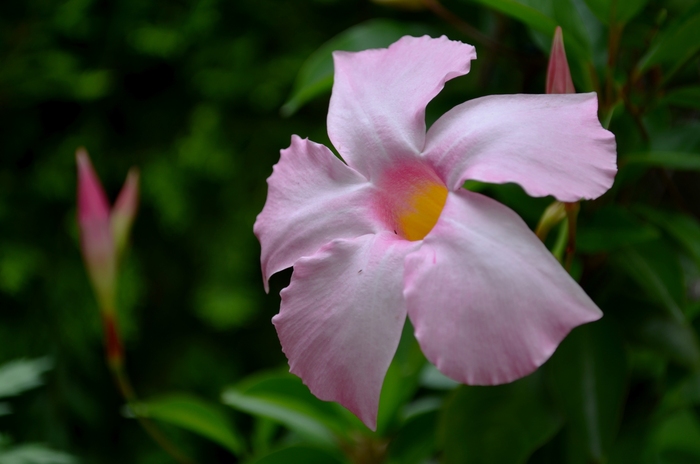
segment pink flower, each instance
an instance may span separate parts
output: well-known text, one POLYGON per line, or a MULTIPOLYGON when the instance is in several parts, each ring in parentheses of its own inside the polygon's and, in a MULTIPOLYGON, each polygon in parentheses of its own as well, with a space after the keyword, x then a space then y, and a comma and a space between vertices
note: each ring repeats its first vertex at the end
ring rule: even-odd
POLYGON ((77 216, 80 232, 81 248, 90 279, 93 285, 102 312, 112 312, 114 308, 114 298, 118 260, 126 246, 128 235, 136 213, 138 202, 138 172, 132 168, 112 210, 85 149, 80 147, 75 154, 78 168, 77 209, 77 216))
POLYGON ((407 314, 424 353, 445 375, 463 383, 483 385, 506 383, 530 373, 544 362, 573 327, 602 317, 596 306, 515 213, 495 200, 461 188, 467 179, 496 183, 517 182, 532 196, 552 195, 563 202, 598 197, 611 186, 616 172, 615 140, 598 122, 596 94, 546 95, 496 95, 471 100, 448 111, 425 133, 424 108, 449 79, 468 73, 475 48, 446 38, 404 37, 386 49, 334 53, 335 77, 327 122, 329 136, 345 163, 325 147, 294 135, 269 179, 268 199, 253 228, 262 246, 261 261, 266 290, 269 276, 293 265, 291 284, 281 292, 281 311, 272 319, 293 373, 300 376, 318 398, 340 402, 374 430, 383 379, 397 347, 407 314))

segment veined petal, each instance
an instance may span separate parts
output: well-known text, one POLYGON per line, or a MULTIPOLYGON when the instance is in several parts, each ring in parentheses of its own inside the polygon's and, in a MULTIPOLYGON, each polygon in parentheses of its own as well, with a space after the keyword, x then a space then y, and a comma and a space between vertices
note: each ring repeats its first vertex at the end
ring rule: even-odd
POLYGON ((273 173, 268 180, 268 196, 263 210, 258 216, 253 229, 261 244, 261 261, 264 283, 267 291, 269 276, 294 264, 297 259, 311 255, 324 245, 336 238, 352 238, 377 231, 377 221, 371 211, 372 197, 371 186, 364 177, 344 164, 325 146, 293 136, 290 147, 281 151, 280 161, 273 167, 273 173))
POLYGON ((446 81, 469 72, 471 60, 477 57, 473 46, 449 40, 445 37, 434 39, 427 36, 418 38, 406 36, 386 49, 375 49, 358 52, 337 52, 333 53, 335 69, 333 89, 328 116, 328 131, 331 141, 348 164, 372 180, 378 175, 386 164, 401 157, 416 156, 422 151, 425 140, 425 108, 429 101, 439 93, 446 81))
POLYGON ((494 183, 516 182, 529 194, 536 197, 552 195, 561 201, 570 202, 598 197, 611 187, 616 173, 616 146, 613 134, 603 128, 598 120, 596 93, 582 94, 554 95, 501 95, 478 98, 457 106, 441 117, 430 129, 427 135, 425 155, 450 189, 458 189, 468 179, 494 183))
POLYGON ((406 314, 402 291, 403 281, 403 264, 406 254, 418 247, 419 243, 396 239, 392 232, 362 236, 351 240, 334 240, 310 257, 302 258, 295 263, 290 285, 281 292, 282 301, 280 313, 273 318, 283 349, 289 361, 291 372, 299 376, 317 398, 338 402, 354 413, 371 429, 375 429, 380 393, 384 377, 397 348, 406 314))
POLYGON ((603 315, 597 307, 514 212, 496 201, 479 194, 462 189, 449 194, 443 213, 435 227, 426 237, 421 248, 406 257, 405 294, 408 312, 424 354, 445 375, 466 384, 487 385, 506 383, 529 374, 548 359, 561 341, 573 327, 598 319, 603 315))

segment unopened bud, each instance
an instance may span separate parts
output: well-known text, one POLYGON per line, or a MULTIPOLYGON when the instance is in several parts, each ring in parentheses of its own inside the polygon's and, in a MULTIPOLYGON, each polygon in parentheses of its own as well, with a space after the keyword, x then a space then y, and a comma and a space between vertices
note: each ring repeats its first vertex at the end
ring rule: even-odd
POLYGON ((550 94, 576 93, 573 83, 568 63, 564 46, 563 35, 561 27, 557 26, 553 40, 548 67, 546 85, 546 93, 550 94))
POLYGON ((139 173, 136 168, 132 168, 129 172, 121 191, 115 203, 111 213, 111 227, 118 258, 122 256, 128 243, 128 237, 138 209, 139 183, 139 173))
POLYGON ((102 311, 109 311, 113 308, 114 298, 114 285, 116 274, 116 260, 114 242, 110 222, 109 204, 103 189, 84 148, 79 148, 76 153, 78 176, 77 199, 77 211, 81 248, 86 267, 102 311))

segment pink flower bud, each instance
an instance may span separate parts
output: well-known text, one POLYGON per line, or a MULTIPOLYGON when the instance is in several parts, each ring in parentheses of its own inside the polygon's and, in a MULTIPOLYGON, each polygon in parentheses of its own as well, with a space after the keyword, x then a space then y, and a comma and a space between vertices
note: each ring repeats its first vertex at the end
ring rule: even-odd
POLYGON ((553 40, 547 74, 546 89, 546 93, 549 94, 575 93, 575 89, 573 84, 564 46, 562 30, 561 27, 557 26, 553 40))
POLYGON ((89 276, 97 296, 100 307, 103 311, 112 311, 114 304, 114 285, 116 274, 116 261, 114 241, 111 227, 108 201, 103 189, 84 148, 79 148, 76 153, 78 172, 77 203, 77 212, 81 247, 83 256, 89 276))
POLYGON ((121 256, 126 248, 131 227, 134 221, 138 206, 139 182, 139 173, 137 169, 133 168, 129 172, 125 182, 112 210, 111 217, 111 227, 117 252, 117 256, 121 256))

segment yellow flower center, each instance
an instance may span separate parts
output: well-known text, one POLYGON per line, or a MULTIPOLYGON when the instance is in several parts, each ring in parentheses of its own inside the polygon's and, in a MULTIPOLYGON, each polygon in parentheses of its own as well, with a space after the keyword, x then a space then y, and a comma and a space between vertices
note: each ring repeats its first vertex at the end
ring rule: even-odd
POLYGON ((447 198, 448 191, 442 183, 426 182, 416 186, 414 190, 395 213, 397 225, 401 230, 403 236, 410 241, 422 240, 434 227, 441 213, 447 198))
POLYGON ((386 226, 396 234, 410 241, 422 240, 435 226, 444 207, 448 194, 447 188, 433 169, 419 161, 413 161, 398 166, 383 173, 377 184, 379 194, 375 205, 377 213, 386 226))

